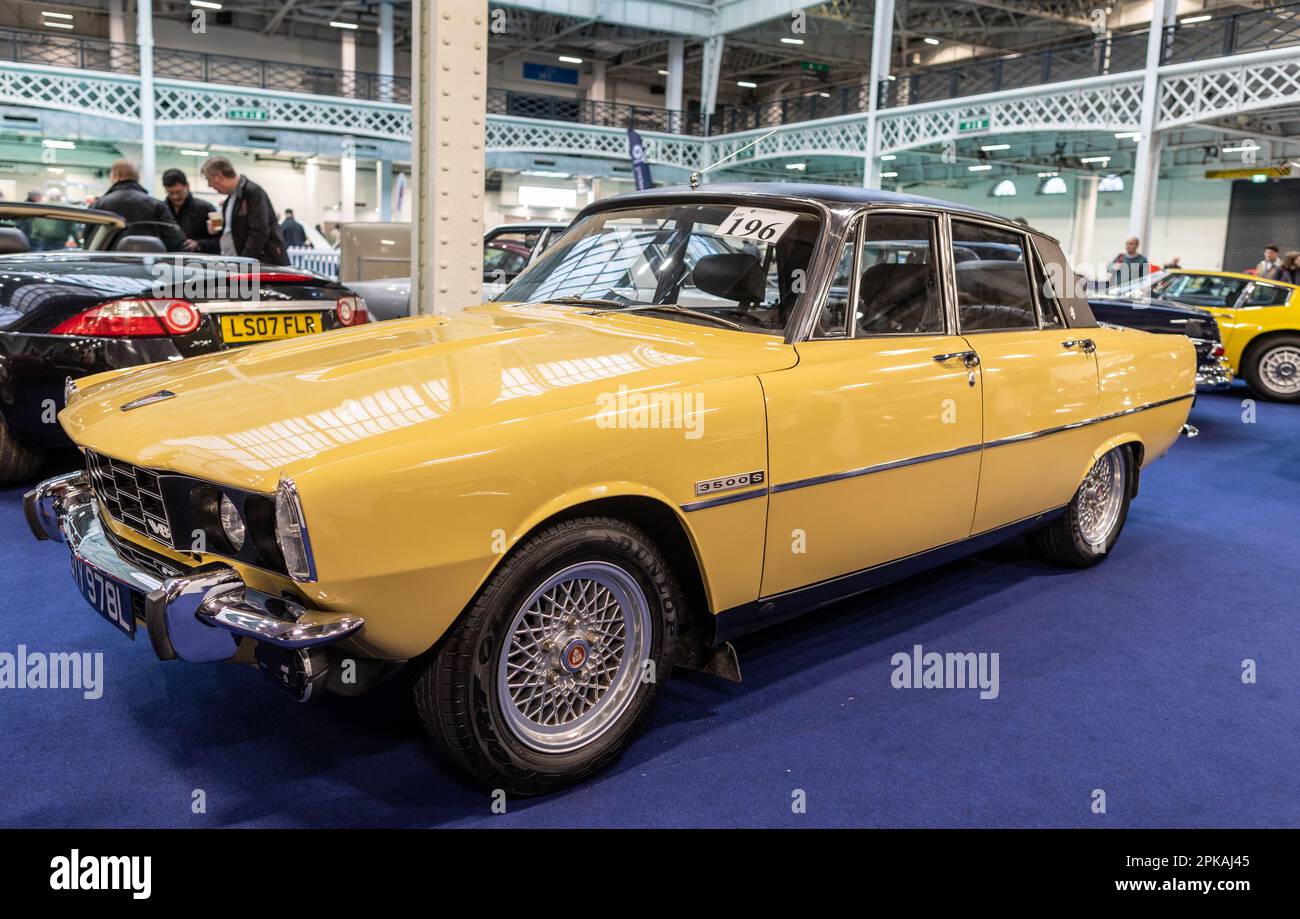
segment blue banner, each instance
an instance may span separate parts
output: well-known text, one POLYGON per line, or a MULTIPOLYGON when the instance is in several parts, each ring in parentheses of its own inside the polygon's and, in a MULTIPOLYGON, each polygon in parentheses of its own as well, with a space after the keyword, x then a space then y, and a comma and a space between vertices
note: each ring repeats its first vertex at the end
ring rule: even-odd
POLYGON ((641 190, 653 188, 653 184, 649 165, 646 161, 643 140, 633 128, 628 128, 629 151, 633 169, 636 189, 641 190))

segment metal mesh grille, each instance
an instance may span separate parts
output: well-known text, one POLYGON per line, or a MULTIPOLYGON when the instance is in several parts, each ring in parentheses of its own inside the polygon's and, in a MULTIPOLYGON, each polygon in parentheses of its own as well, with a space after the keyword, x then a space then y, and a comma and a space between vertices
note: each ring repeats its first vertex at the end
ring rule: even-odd
POLYGON ((162 497, 158 473, 93 452, 86 451, 87 468, 93 491, 102 508, 114 519, 148 538, 168 546, 172 545, 171 526, 162 497))

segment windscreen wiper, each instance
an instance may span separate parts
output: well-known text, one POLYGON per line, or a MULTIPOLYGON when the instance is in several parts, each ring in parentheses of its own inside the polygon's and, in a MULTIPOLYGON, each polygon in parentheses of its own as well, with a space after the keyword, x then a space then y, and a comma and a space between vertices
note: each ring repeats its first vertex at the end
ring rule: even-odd
POLYGON ((625 302, 609 298, 593 297, 583 297, 572 295, 566 295, 543 299, 541 303, 605 307, 611 310, 620 310, 635 305, 631 302, 625 302))
POLYGON ((640 304, 638 305, 600 310, 593 315, 601 315, 613 312, 640 312, 659 311, 676 313, 712 321, 737 330, 749 331, 744 325, 722 317, 676 304, 640 304))

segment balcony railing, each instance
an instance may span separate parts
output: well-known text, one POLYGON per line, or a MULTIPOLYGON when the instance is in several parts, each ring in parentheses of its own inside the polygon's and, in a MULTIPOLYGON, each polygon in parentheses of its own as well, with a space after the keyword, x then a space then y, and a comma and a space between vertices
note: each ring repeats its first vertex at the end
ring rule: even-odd
POLYGON ((487 113, 519 117, 680 134, 699 134, 703 132, 697 115, 664 108, 589 100, 493 88, 489 88, 487 95, 487 113))
MULTIPOLYGON (((402 103, 410 103, 410 79, 301 64, 287 64, 240 57, 167 48, 154 48, 154 73, 159 77, 266 89, 402 103)), ((117 43, 97 38, 57 35, 13 29, 0 30, 0 59, 14 62, 130 74, 139 73, 139 49, 135 44, 117 43)))

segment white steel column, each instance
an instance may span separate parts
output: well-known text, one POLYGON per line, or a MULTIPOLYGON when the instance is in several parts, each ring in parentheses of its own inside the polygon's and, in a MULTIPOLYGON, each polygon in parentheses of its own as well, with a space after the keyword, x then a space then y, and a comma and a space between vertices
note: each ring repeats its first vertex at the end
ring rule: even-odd
POLYGON ((725 43, 725 36, 720 34, 711 36, 704 41, 701 72, 701 113, 706 133, 716 110, 717 96, 722 61, 725 43))
POLYGON ((380 91, 379 98, 384 101, 392 101, 392 85, 394 73, 394 11, 393 0, 381 0, 378 9, 379 24, 378 29, 378 49, 377 68, 380 80, 380 91))
POLYGON ((481 301, 483 282, 482 239, 483 235, 487 45, 487 0, 428 0, 412 4, 413 28, 412 79, 412 279, 410 303, 412 313, 448 313, 481 301))
POLYGON ((1151 25, 1149 33, 1143 83, 1140 129, 1135 157, 1130 208, 1129 235, 1140 239, 1140 251, 1145 251, 1150 242, 1150 232, 1161 153, 1161 140, 1156 131, 1159 103, 1159 69, 1164 36, 1163 24, 1167 21, 1171 0, 1153 0, 1151 25))
POLYGON ((893 21, 894 15, 894 0, 875 0, 870 67, 870 84, 868 88, 868 110, 864 186, 870 188, 879 188, 881 181, 879 159, 877 153, 879 146, 878 111, 880 104, 880 83, 888 77, 891 67, 893 21))
POLYGON ((666 84, 665 103, 668 109, 677 114, 672 116, 679 120, 678 129, 684 126, 684 89, 685 43, 683 38, 669 38, 668 43, 668 72, 666 84))
POLYGON ((320 204, 319 187, 319 160, 313 156, 306 161, 304 167, 304 194, 306 201, 306 206, 299 209, 300 221, 311 228, 322 222, 322 209, 320 204))
POLYGON ((153 59, 152 0, 137 0, 137 43, 139 47, 140 109, 142 140, 142 161, 140 165, 140 182, 151 195, 155 192, 154 184, 156 163, 155 96, 153 59))
POLYGON ((343 142, 343 151, 340 163, 340 213, 339 220, 340 224, 350 223, 356 221, 356 207, 357 165, 354 142, 351 137, 344 137, 343 142))
POLYGON ((606 61, 592 60, 591 64, 592 70, 592 81, 587 93, 587 101, 599 103, 606 101, 608 97, 607 88, 607 65, 606 61))
MULTIPOLYGON (((1098 196, 1098 177, 1094 175, 1084 175, 1077 178, 1075 199, 1070 241, 1070 260, 1076 272, 1091 257, 1093 245, 1098 196)), ((1103 266, 1102 273, 1106 277, 1106 270, 1103 266)), ((1083 272, 1090 277, 1091 273, 1083 272)))
POLYGON ((356 30, 340 30, 340 67, 342 71, 343 95, 351 97, 356 95, 356 30))
POLYGON ((392 220, 392 196, 393 188, 391 162, 382 159, 375 162, 376 174, 376 195, 378 200, 377 207, 378 220, 386 222, 392 220))

